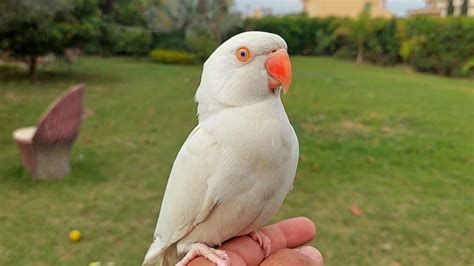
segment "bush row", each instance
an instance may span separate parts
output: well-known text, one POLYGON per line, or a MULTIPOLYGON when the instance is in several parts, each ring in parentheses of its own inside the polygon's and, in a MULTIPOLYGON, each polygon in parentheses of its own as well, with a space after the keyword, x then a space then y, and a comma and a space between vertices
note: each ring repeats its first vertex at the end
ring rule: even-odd
MULTIPOLYGON (((364 42, 365 60, 378 64, 389 65, 405 62, 420 71, 429 72, 446 75, 462 75, 467 73, 474 59, 474 17, 453 17, 447 18, 420 17, 416 18, 383 20, 385 19, 371 19, 364 42)), ((286 16, 282 17, 266 17, 259 19, 246 19, 244 30, 258 30, 271 32, 279 34, 287 41, 290 53, 304 55, 333 55, 344 58, 355 58, 357 53, 357 46, 355 40, 339 33, 342 26, 358 23, 356 20, 337 18, 309 18, 305 16, 286 16)), ((357 30, 358 25, 354 25, 353 29, 357 30)))
POLYGON ((192 54, 184 51, 180 51, 161 49, 155 49, 151 51, 150 55, 153 60, 161 63, 180 64, 190 64, 196 62, 196 57, 192 54))
POLYGON ((403 48, 405 48, 405 60, 417 70, 442 74, 447 75, 460 75, 465 74, 465 67, 474 60, 474 17, 460 17, 445 19, 424 17, 416 19, 407 20, 400 24, 399 29, 399 34, 403 48))
MULTIPOLYGON (((376 64, 389 65, 405 63, 420 71, 459 76, 474 72, 474 17, 455 17, 445 18, 423 17, 404 19, 370 19, 367 25, 361 24, 359 20, 340 18, 310 18, 306 16, 284 16, 280 17, 266 17, 259 19, 247 19, 238 31, 257 30, 272 32, 280 35, 287 41, 290 54, 311 55, 326 55, 355 60, 358 51, 357 36, 350 35, 365 28, 363 47, 365 60, 376 64)), ((44 30, 48 29, 47 33, 35 32, 59 40, 48 42, 56 44, 63 42, 65 47, 81 46, 87 53, 94 54, 148 55, 153 48, 169 49, 187 51, 196 55, 192 60, 182 59, 186 62, 206 58, 216 47, 215 41, 206 29, 199 25, 187 31, 181 30, 164 33, 153 33, 142 25, 121 25, 107 19, 103 19, 93 16, 85 16, 80 23, 60 23, 55 27, 42 25, 51 22, 47 19, 17 18, 10 31, 23 31, 38 28, 44 30)), ((169 54, 160 52, 157 60, 166 61, 169 54)), ((8 32, 0 39, 0 46, 5 46, 7 38, 8 32)), ((171 53, 168 61, 173 62, 177 58, 176 54, 171 53)), ((17 47, 21 44, 21 40, 16 40, 17 47)), ((36 39, 43 41, 44 37, 36 39)))

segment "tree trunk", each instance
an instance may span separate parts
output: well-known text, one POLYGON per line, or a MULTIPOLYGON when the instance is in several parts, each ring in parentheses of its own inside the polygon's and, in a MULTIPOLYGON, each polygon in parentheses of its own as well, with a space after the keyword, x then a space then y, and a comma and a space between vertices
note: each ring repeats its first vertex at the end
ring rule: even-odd
POLYGON ((454 12, 454 9, 453 0, 448 0, 447 7, 447 16, 452 16, 454 12))
POLYGON ((106 0, 102 10, 103 14, 110 14, 112 12, 114 4, 115 4, 115 0, 106 0))
POLYGON ((364 62, 364 43, 362 41, 358 41, 357 50, 357 57, 356 62, 359 64, 364 62))
POLYGON ((30 56, 29 60, 27 60, 27 63, 29 67, 29 76, 31 80, 34 80, 36 77, 37 58, 36 56, 35 56, 30 56))
POLYGON ((209 27, 213 33, 215 38, 216 43, 219 47, 220 44, 222 44, 222 35, 220 30, 216 22, 213 21, 209 19, 209 21, 207 23, 209 27))
POLYGON ((218 46, 222 43, 222 34, 218 26, 218 23, 210 18, 207 14, 207 10, 206 1, 204 0, 199 0, 200 10, 201 16, 205 23, 206 23, 208 27, 211 31, 218 46))
POLYGON ((461 15, 466 16, 468 15, 469 0, 463 0, 463 3, 461 7, 461 15))

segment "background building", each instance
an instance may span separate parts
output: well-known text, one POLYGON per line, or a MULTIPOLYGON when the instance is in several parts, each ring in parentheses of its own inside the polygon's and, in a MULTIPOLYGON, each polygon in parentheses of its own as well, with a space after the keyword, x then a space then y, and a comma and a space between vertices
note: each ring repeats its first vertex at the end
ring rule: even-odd
MULTIPOLYGON (((411 16, 427 15, 430 16, 445 16, 449 15, 449 0, 426 0, 426 8, 408 10, 406 15, 411 16)), ((453 5, 452 8, 452 15, 456 16, 461 15, 474 16, 474 0, 452 0, 453 5), (467 7, 466 9, 467 13, 463 15, 463 3, 467 7)))
POLYGON ((314 17, 327 17, 331 16, 342 17, 356 17, 364 10, 368 10, 373 17, 382 17, 387 18, 392 17, 392 13, 385 9, 385 0, 303 0, 303 9, 309 16, 314 17))
POLYGON ((247 14, 243 15, 243 18, 261 18, 265 16, 269 16, 273 15, 272 9, 268 8, 258 8, 252 11, 247 14))

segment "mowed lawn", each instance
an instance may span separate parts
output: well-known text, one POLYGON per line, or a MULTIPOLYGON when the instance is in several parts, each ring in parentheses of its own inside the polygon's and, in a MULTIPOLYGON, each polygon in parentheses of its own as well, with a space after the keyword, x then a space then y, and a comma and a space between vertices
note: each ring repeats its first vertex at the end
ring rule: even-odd
MULTIPOLYGON (((386 68, 350 63, 329 58, 293 57, 294 81, 289 93, 283 97, 288 114, 300 140, 301 156, 294 187, 274 221, 296 216, 308 216, 318 225, 318 237, 311 243, 322 251, 327 265, 473 265, 474 235, 474 81, 439 77, 411 72, 404 68, 386 68), (363 211, 362 216, 357 217, 348 210, 355 206, 363 211)), ((81 58, 70 74, 65 65, 49 66, 58 72, 40 72, 38 81, 31 83, 12 70, 0 72, 0 265, 86 265, 92 261, 113 262, 117 265, 139 265, 152 238, 161 200, 171 166, 180 147, 197 122, 193 96, 200 80, 201 66, 170 66, 127 58, 81 58), (34 181, 23 171, 11 133, 15 128, 34 124, 43 110, 58 94, 76 82, 87 83, 86 118, 72 156, 72 175, 61 181, 42 182, 34 181), (84 236, 81 242, 72 244, 67 238, 70 229, 79 229, 84 236)))

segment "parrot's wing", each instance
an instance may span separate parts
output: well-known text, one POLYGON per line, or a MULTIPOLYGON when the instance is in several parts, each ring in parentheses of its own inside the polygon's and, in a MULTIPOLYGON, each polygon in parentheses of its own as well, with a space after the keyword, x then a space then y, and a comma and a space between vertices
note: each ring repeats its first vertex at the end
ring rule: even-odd
POLYGON ((202 222, 207 217, 219 200, 217 195, 211 192, 212 177, 219 165, 221 149, 219 145, 211 134, 198 126, 191 133, 179 152, 173 165, 164 196, 156 229, 155 234, 155 240, 148 252, 146 257, 154 257, 168 247, 182 238, 191 231, 194 226, 202 222))

